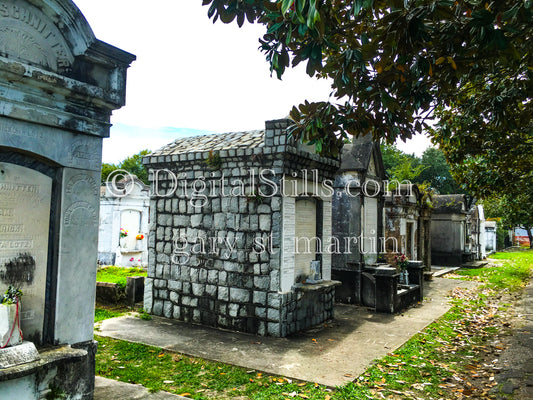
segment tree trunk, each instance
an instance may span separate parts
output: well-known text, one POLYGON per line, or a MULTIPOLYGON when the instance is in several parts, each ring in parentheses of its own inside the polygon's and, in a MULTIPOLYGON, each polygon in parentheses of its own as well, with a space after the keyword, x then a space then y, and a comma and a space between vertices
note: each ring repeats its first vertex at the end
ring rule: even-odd
POLYGON ((530 246, 530 249, 533 249, 533 234, 532 230, 530 226, 525 226, 525 228, 528 234, 530 246))

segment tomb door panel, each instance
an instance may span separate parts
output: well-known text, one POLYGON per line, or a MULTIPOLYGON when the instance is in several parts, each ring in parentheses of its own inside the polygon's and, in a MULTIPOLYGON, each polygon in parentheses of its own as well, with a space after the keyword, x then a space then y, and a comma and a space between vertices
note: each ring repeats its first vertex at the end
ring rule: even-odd
POLYGON ((21 304, 21 328, 26 339, 40 343, 43 336, 44 314, 46 298, 46 287, 48 264, 49 235, 52 189, 52 179, 45 175, 32 169, 11 163, 0 163, 0 292, 4 292, 10 284, 17 287, 23 292, 21 304))
POLYGON ((408 222, 406 226, 407 227, 406 234, 406 245, 405 254, 409 259, 413 259, 414 250, 413 247, 413 224, 412 222, 408 222))
POLYGON ((363 211, 363 235, 361 245, 365 263, 372 264, 376 262, 377 260, 378 212, 378 199, 373 197, 365 197, 363 211))
POLYGON ((317 206, 314 199, 300 199, 296 201, 295 214, 295 277, 297 282, 302 280, 309 276, 311 261, 316 260, 317 232, 317 206))
POLYGON ((140 232, 141 224, 141 212, 134 210, 125 210, 121 212, 121 228, 127 231, 129 235, 125 238, 126 244, 126 248, 133 249, 136 245, 136 235, 140 232))
POLYGON ((431 247, 430 246, 431 242, 430 221, 424 221, 424 230, 423 239, 424 247, 423 245, 424 250, 423 259, 425 262, 426 267, 429 267, 431 263, 430 254, 431 247))

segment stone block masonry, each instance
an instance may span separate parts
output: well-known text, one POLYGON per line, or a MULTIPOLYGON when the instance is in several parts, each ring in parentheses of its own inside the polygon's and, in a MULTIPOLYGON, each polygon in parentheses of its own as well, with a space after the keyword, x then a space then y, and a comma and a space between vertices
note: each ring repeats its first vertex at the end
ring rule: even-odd
MULTIPOLYGON (((294 209, 284 209, 284 186, 286 178, 302 180, 304 170, 317 171, 307 178, 310 187, 323 184, 325 180, 332 179, 338 167, 337 160, 322 157, 301 149, 287 139, 286 128, 290 121, 278 120, 266 122, 266 130, 205 136, 178 140, 145 158, 144 162, 152 172, 151 225, 149 243, 149 267, 145 287, 145 309, 155 315, 216 327, 272 336, 286 336, 333 317, 335 283, 327 281, 319 285, 297 285, 293 274, 284 274, 282 270, 295 266, 282 264, 284 218, 294 220, 294 209)), ((313 196, 328 209, 319 216, 331 219, 331 199, 306 186, 306 192, 290 192, 295 196, 313 196)), ((324 269, 330 268, 330 256, 321 254, 324 269)))

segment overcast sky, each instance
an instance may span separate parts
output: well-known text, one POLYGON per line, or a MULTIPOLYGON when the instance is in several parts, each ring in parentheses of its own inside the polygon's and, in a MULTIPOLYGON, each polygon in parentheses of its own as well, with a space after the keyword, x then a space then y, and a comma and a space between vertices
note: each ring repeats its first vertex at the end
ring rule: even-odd
MULTIPOLYGON (((328 100, 331 91, 329 83, 324 80, 319 81, 306 75, 304 67, 286 71, 282 81, 270 76, 269 66, 259 49, 258 39, 264 32, 261 26, 247 24, 241 29, 235 24, 212 23, 207 16, 208 7, 203 7, 200 0, 74 0, 90 24, 97 38, 136 55, 137 59, 128 70, 127 105, 114 113, 112 119, 111 138, 104 140, 104 162, 117 162, 145 148, 154 150, 184 135, 262 129, 266 120, 286 117, 292 106, 307 100, 328 100)), ((426 138, 420 137, 406 144, 398 144, 405 151, 420 154, 430 144, 426 138)))

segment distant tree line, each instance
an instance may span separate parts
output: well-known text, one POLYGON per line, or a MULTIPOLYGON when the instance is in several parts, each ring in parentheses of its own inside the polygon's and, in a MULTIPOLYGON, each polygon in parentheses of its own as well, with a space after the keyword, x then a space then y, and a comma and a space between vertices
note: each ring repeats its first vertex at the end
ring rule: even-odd
POLYGON ((434 147, 430 147, 425 150, 421 157, 403 152, 393 145, 382 144, 381 149, 384 166, 387 174, 390 180, 394 180, 402 181, 406 180, 416 184, 431 188, 439 194, 459 194, 466 193, 453 177, 450 172, 450 168, 442 151, 434 147))
POLYGON ((142 163, 143 157, 147 155, 152 151, 148 150, 143 150, 138 153, 132 156, 126 158, 122 161, 117 164, 107 163, 102 163, 101 178, 101 182, 104 183, 106 182, 109 175, 114 171, 118 169, 122 169, 127 171, 136 176, 145 184, 149 184, 148 177, 148 172, 146 168, 142 163))
MULTIPOLYGON (((466 194, 466 184, 460 185, 452 175, 453 171, 448 164, 444 152, 437 148, 430 147, 425 150, 421 157, 403 152, 393 145, 382 144, 381 149, 384 166, 390 180, 396 179, 400 182, 406 180, 419 185, 423 191, 432 190, 439 194, 466 194)), ((526 229, 530 239, 531 248, 533 248, 533 207, 533 190, 528 184, 527 178, 524 182, 523 192, 517 195, 503 192, 485 198, 482 202, 485 208, 486 218, 498 219, 500 228, 508 229, 519 227, 526 229)), ((142 158, 151 152, 148 150, 143 150, 138 153, 125 159, 118 164, 102 163, 101 183, 105 183, 110 173, 117 169, 123 169, 135 175, 146 184, 149 184, 147 168, 142 164, 142 158)))

